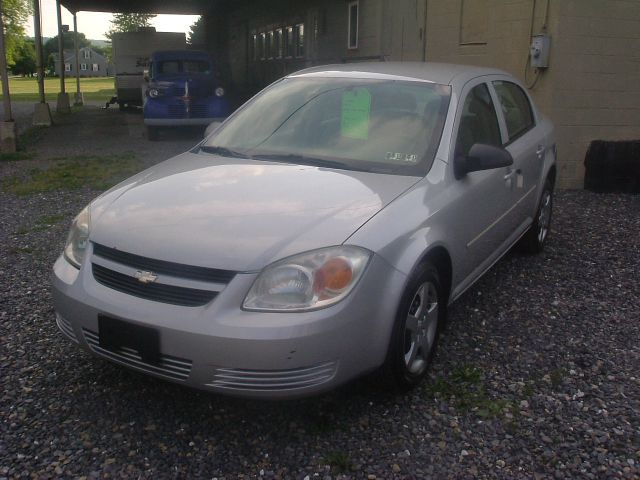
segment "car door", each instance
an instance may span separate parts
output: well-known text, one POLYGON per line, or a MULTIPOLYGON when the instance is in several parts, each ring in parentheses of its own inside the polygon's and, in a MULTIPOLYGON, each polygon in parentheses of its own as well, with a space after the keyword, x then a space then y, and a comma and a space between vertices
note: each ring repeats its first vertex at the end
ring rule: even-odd
POLYGON ((537 123, 534 108, 528 96, 522 87, 510 80, 501 78, 492 81, 491 85, 498 105, 498 114, 507 136, 504 146, 511 154, 514 160, 513 173, 509 181, 512 194, 516 224, 514 227, 519 234, 526 229, 532 220, 532 216, 536 209, 537 198, 535 194, 541 177, 546 147, 543 133, 537 123))
MULTIPOLYGON (((511 171, 510 167, 470 172, 460 178, 452 180, 451 187, 455 205, 450 212, 456 250, 460 258, 459 269, 461 282, 458 289, 462 291, 471 283, 501 255, 501 249, 513 229, 511 185, 508 176, 511 171)), ((464 87, 458 107, 449 163, 452 175, 456 156, 466 156, 474 144, 479 143, 502 147, 506 139, 500 125, 493 96, 486 81, 477 79, 464 87)))

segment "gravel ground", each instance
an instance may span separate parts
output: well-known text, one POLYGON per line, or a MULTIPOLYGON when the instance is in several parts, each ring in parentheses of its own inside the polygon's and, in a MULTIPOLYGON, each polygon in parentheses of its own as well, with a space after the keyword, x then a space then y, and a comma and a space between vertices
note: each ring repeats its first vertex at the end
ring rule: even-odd
MULTIPOLYGON (((56 329, 48 284, 52 265, 61 250, 70 218, 99 191, 41 193, 23 198, 0 193, 0 293, 0 477, 179 478, 640 478, 640 292, 640 197, 571 191, 557 192, 553 232, 546 252, 534 257, 510 253, 454 305, 426 387, 403 396, 380 389, 376 377, 364 379, 323 397, 277 403, 237 400, 196 391, 140 375, 88 355, 66 339, 56 329)), ((156 159, 178 147, 179 140, 155 143, 156 159)), ((30 163, 0 164, 0 178, 25 166, 30 163)))

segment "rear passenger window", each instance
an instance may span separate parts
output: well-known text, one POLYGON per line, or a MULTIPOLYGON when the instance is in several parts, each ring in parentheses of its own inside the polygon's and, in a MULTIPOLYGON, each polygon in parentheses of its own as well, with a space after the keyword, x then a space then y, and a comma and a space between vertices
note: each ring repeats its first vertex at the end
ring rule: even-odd
POLYGON ((456 142, 455 155, 468 155, 471 148, 475 143, 486 144, 496 146, 502 146, 502 141, 497 116, 487 85, 483 83, 473 88, 470 92, 465 100, 456 142))
POLYGON ((510 142, 522 135, 534 126, 534 120, 531 106, 527 96, 519 86, 511 82, 499 81, 495 81, 493 84, 500 102, 505 119, 510 142))

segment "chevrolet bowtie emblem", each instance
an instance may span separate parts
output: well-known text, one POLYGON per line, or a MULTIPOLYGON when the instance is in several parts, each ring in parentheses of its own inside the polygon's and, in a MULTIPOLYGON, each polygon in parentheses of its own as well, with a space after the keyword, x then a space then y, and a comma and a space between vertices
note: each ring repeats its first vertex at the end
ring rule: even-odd
POLYGON ((140 282, 144 284, 152 283, 156 281, 158 277, 157 275, 152 272, 146 271, 137 271, 135 274, 135 278, 140 282))

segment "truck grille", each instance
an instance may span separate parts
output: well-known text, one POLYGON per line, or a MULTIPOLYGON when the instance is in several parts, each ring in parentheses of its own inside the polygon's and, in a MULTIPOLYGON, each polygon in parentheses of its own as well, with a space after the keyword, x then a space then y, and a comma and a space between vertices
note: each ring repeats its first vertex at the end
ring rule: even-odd
MULTIPOLYGON (((93 261, 92 266, 93 276, 97 282, 105 286, 123 293, 153 301, 176 305, 193 307, 205 305, 215 299, 219 289, 206 290, 161 283, 143 283, 130 274, 123 273, 93 261)), ((94 243, 94 256, 108 260, 136 270, 150 271, 159 276, 166 275, 179 279, 196 280, 226 285, 235 276, 235 272, 181 264, 148 258, 124 252, 94 243)))
POLYGON ((183 104, 173 104, 168 106, 168 114, 170 118, 178 119, 187 118, 206 118, 209 116, 208 111, 208 105, 202 105, 198 104, 190 106, 190 111, 187 115, 186 108, 183 104))

